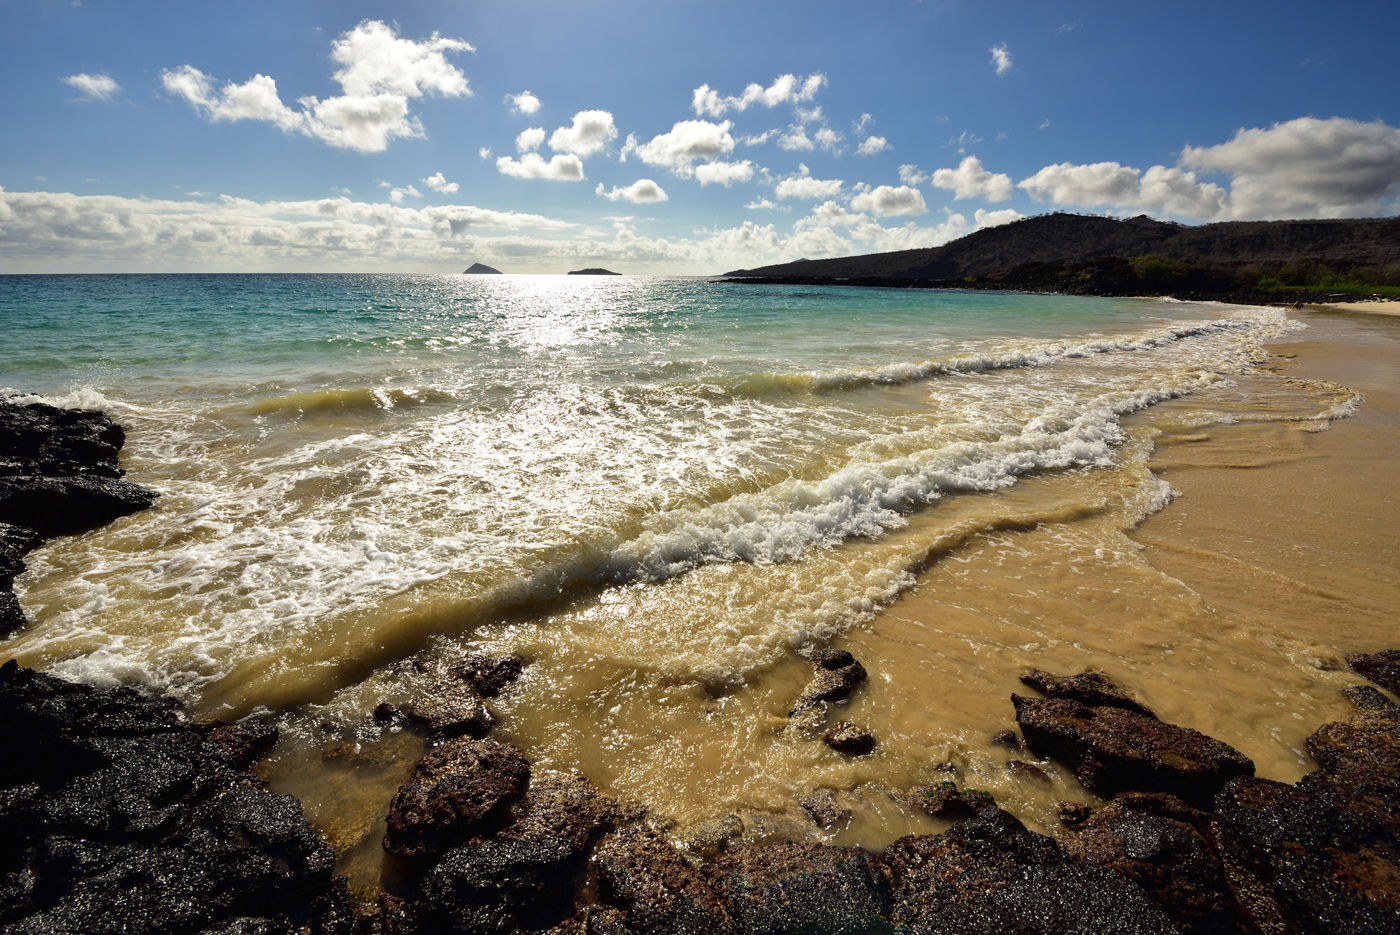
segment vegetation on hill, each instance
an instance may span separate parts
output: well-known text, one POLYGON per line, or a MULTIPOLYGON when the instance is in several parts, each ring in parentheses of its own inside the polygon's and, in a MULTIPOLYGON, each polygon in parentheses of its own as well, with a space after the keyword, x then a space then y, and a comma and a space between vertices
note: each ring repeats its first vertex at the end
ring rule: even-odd
POLYGON ((724 274, 747 281, 1000 289, 1110 295, 1165 294, 1188 298, 1247 298, 1254 301, 1312 301, 1337 295, 1400 297, 1400 218, 1217 223, 1193 227, 1141 217, 1126 220, 1056 213, 980 230, 940 247, 824 260, 805 260, 724 274))

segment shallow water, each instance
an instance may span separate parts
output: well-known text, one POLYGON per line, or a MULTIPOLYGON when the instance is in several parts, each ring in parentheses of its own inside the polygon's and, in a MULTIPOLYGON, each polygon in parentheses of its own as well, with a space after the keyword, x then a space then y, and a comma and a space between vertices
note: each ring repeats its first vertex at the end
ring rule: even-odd
POLYGON ((4 647, 22 662, 93 682, 143 681, 179 694, 205 717, 269 711, 286 731, 269 771, 276 787, 300 793, 360 883, 377 879, 383 810, 422 744, 369 719, 373 706, 433 690, 434 668, 474 649, 515 650, 531 661, 520 683, 494 702, 501 736, 518 744, 540 769, 579 769, 613 793, 641 801, 686 826, 734 811, 773 833, 814 834, 793 803, 815 786, 834 786, 857 812, 834 839, 875 846, 932 821, 905 814, 884 793, 954 771, 1046 823, 1055 799, 1084 794, 1050 764, 1048 786, 1012 773, 990 735, 1013 722, 1008 697, 1022 668, 1104 667, 1169 717, 1213 732, 1259 759, 1265 775, 1293 779, 1313 717, 1281 715, 1279 695, 1316 694, 1305 714, 1338 708, 1325 692, 1348 625, 1370 638, 1392 582, 1349 583, 1328 626, 1282 635, 1167 569, 1133 531, 1174 497, 1173 474, 1148 460, 1218 446, 1304 461, 1360 406, 1361 395, 1338 381, 1280 373, 1263 348, 1303 327, 1276 310, 1147 301, 906 291, 722 286, 699 281, 561 277, 31 277, 0 279, 0 314, 19 337, 0 384, 73 404, 100 405, 128 427, 128 476, 164 493, 155 509, 34 552, 17 588, 34 625, 4 647), (872 727, 880 743, 875 755, 850 761, 787 725, 786 710, 810 671, 795 653, 831 641, 850 647, 873 677, 841 715, 872 727))

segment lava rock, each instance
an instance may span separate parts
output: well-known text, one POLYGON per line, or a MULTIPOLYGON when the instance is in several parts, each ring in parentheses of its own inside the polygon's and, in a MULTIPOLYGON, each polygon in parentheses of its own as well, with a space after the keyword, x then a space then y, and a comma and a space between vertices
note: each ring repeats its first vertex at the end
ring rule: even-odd
POLYGON ((628 828, 604 837, 595 850, 593 860, 599 900, 625 912, 625 930, 633 935, 728 935, 735 931, 723 898, 713 885, 674 848, 653 832, 640 828, 628 828))
POLYGON ((483 698, 466 682, 455 682, 448 685, 435 687, 431 692, 405 705, 401 711, 411 721, 425 729, 433 736, 448 737, 466 735, 481 737, 488 733, 495 721, 483 698))
POLYGON ((601 792, 582 774, 575 773, 565 776, 547 776, 532 781, 528 792, 517 808, 517 820, 502 833, 506 836, 523 839, 553 837, 567 841, 575 853, 583 854, 592 840, 603 832, 627 821, 640 819, 640 813, 626 809, 615 800, 601 792))
POLYGON ((841 721, 826 732, 822 739, 827 745, 838 752, 851 756, 859 756, 871 753, 876 745, 876 740, 869 730, 845 721, 841 721))
POLYGON ((789 710, 789 717, 795 717, 807 712, 818 710, 824 712, 826 704, 845 701, 867 677, 865 668, 846 651, 829 649, 819 652, 814 661, 814 674, 789 710))
POLYGON ((1225 877, 1223 866, 1210 838, 1209 816, 1173 796, 1160 794, 1124 793, 1075 824, 1073 832, 1064 834, 1058 840, 1066 852, 1076 859, 1116 872, 1138 884, 1187 933, 1230 935, 1243 931, 1243 922, 1225 877))
POLYGON ((1375 684, 1395 694, 1400 695, 1400 650, 1390 649, 1371 654, 1351 653, 1346 656, 1347 663, 1354 671, 1375 684))
POLYGON ((55 476, 17 475, 0 477, 0 521, 29 528, 44 538, 89 530, 151 506, 158 496, 155 492, 125 480, 96 476, 55 476))
POLYGON ((573 882, 576 853, 566 840, 554 837, 526 839, 493 839, 453 849, 428 873, 422 885, 419 912, 431 931, 477 935, 514 932, 521 928, 540 929, 563 921, 573 910, 573 882))
POLYGON ((525 666, 525 660, 517 654, 491 655, 486 654, 468 656, 464 661, 453 667, 452 671, 455 676, 465 681, 483 697, 488 698, 496 697, 505 687, 518 679, 525 666))
POLYGON ((1117 707, 1150 717, 1156 717, 1151 710, 1129 695, 1127 691, 1100 672, 1089 670, 1073 676, 1057 676, 1034 668, 1022 675, 1019 681, 1050 698, 1059 698, 1073 700, 1092 707, 1117 707))
POLYGON ((827 788, 819 788, 800 799, 798 804, 822 830, 828 830, 850 818, 853 812, 840 806, 836 800, 834 790, 827 788))
POLYGON ((497 741, 457 737, 433 748, 419 761, 409 782, 400 788, 390 804, 384 849, 401 857, 419 857, 443 852, 467 840, 470 836, 493 829, 503 823, 509 803, 523 792, 529 776, 529 764, 515 748, 497 741))
POLYGON ((1342 694, 1361 712, 1383 714, 1390 717, 1400 717, 1400 706, 1376 689, 1367 685, 1358 685, 1342 690, 1342 694))
POLYGON ((1200 807, 1207 807, 1217 791, 1232 777, 1253 774, 1254 763, 1233 748, 1204 734, 1118 707, 1091 707, 1069 699, 1033 699, 1012 695, 1022 735, 1035 756, 1057 759, 1067 766, 1087 789, 1106 798, 1123 791, 1168 792, 1200 807))
POLYGON ((954 821, 970 819, 988 807, 995 808, 995 799, 989 792, 973 789, 959 789, 954 781, 944 781, 936 784, 917 787, 908 791, 902 798, 903 802, 934 817, 954 821))
POLYGON ((123 475, 118 466, 118 453, 126 438, 121 426, 102 413, 94 410, 66 409, 40 403, 19 404, 9 400, 0 400, 0 475, 72 476, 85 474, 115 478, 123 475))
POLYGON ((736 931, 753 935, 780 935, 791 932, 855 935, 881 929, 888 902, 887 882, 879 871, 877 858, 858 849, 833 847, 816 844, 787 842, 783 843, 739 845, 724 852, 708 870, 736 931))
POLYGON ((1071 860, 1052 839, 1029 831, 1009 813, 990 807, 942 834, 910 836, 896 841, 882 855, 883 870, 892 888, 890 918, 902 926, 899 930, 922 935, 1062 935, 1067 932, 1088 935, 1167 935, 1179 930, 1140 887, 1114 872, 1071 860))

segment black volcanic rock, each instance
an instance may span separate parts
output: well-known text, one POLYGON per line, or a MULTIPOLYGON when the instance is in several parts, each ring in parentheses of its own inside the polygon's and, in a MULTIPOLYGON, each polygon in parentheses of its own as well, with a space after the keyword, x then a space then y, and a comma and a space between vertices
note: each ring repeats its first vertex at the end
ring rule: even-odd
POLYGON ((465 274, 501 274, 500 270, 478 262, 474 264, 463 272, 465 274))
POLYGON ((586 268, 579 270, 569 271, 567 275, 596 275, 617 276, 621 274, 602 268, 586 268))
POLYGON ((333 860, 331 851, 312 830, 295 798, 267 792, 244 768, 265 733, 259 728, 205 728, 187 723, 177 703, 125 689, 99 690, 22 669, 12 662, 0 667, 0 715, 12 753, 0 760, 0 926, 6 933, 190 933, 210 931, 287 932, 306 918, 309 906, 328 886, 333 860))
POLYGON ((846 651, 828 649, 820 652, 814 660, 813 675, 789 710, 789 717, 808 716, 815 724, 824 719, 828 705, 845 701, 868 677, 863 666, 846 651))
POLYGON ((529 777, 529 763, 513 746, 487 739, 455 738, 433 748, 418 762, 411 780, 399 789, 390 805, 384 848, 391 853, 408 858, 440 853, 465 841, 470 837, 503 824, 509 804, 523 793, 529 777))
POLYGON ((1371 654, 1353 653, 1347 655, 1346 660, 1352 670, 1378 685, 1400 696, 1400 650, 1390 649, 1371 654))
POLYGON ((1150 717, 1156 717, 1151 710, 1130 696, 1127 691, 1099 672, 1086 671, 1074 676, 1064 677, 1033 669, 1022 675, 1019 681, 1051 698, 1066 698, 1091 706, 1118 707, 1150 717))

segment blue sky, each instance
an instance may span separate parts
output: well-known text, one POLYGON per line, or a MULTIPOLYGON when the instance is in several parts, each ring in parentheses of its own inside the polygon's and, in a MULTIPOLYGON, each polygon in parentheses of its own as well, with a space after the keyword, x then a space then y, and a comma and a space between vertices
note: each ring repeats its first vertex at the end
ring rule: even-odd
POLYGON ((1394 215, 1400 208, 1400 3, 1129 3, 687 0, 243 3, 0 0, 0 272, 333 270, 455 272, 478 260, 510 272, 557 272, 597 264, 631 274, 707 274, 768 262, 936 245, 981 227, 1052 210, 1163 217, 1188 223, 1236 219, 1394 215))

